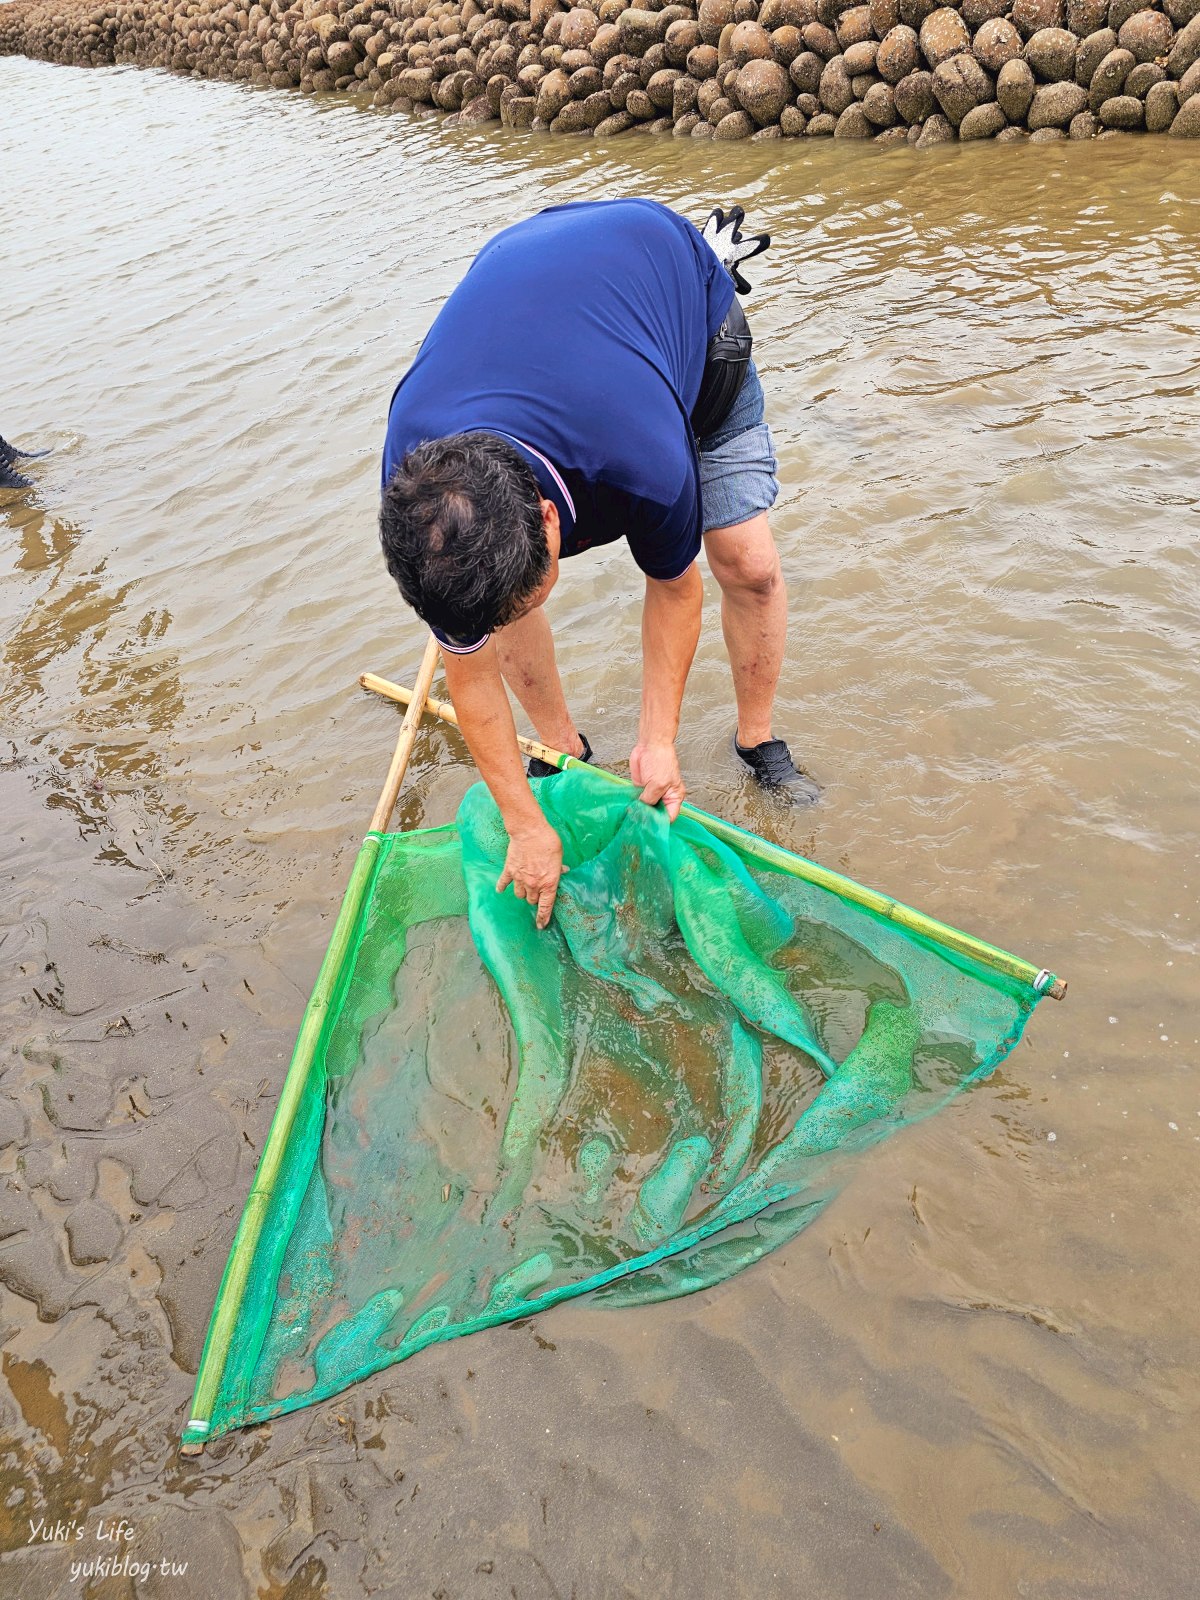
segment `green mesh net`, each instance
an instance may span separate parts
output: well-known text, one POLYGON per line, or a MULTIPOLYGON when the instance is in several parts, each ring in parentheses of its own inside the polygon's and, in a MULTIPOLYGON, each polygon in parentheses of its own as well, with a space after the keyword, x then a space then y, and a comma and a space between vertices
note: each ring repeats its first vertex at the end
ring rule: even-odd
POLYGON ((818 868, 733 828, 643 806, 628 786, 578 768, 534 785, 539 802, 562 838, 567 865, 551 927, 539 934, 527 904, 494 891, 507 843, 500 816, 482 784, 468 792, 453 828, 368 837, 362 849, 214 1312, 187 1439, 195 1440, 315 1402, 429 1344, 518 1318, 582 1293, 628 1304, 684 1294, 725 1279, 795 1235, 833 1194, 856 1150, 936 1107, 1011 1051, 1040 995, 1036 983, 1000 971, 807 879, 818 868))

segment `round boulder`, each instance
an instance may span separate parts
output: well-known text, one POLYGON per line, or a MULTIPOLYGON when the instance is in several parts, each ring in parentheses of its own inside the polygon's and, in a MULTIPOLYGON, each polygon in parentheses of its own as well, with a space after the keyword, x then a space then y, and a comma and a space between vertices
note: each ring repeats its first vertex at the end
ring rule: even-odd
POLYGON ((662 14, 639 8, 631 7, 620 14, 618 24, 623 48, 633 54, 641 56, 654 44, 658 42, 667 25, 661 20, 662 14))
POLYGON ((866 5, 857 5, 843 11, 837 22, 835 32, 840 46, 844 50, 855 44, 863 42, 873 37, 870 7, 866 5))
POLYGON ((1153 8, 1156 0, 1110 0, 1107 25, 1118 31, 1129 18, 1139 11, 1153 8))
POLYGON ((960 140, 968 142, 995 138, 1007 125, 1007 120, 1003 111, 997 102, 990 102, 975 107, 963 119, 959 126, 958 132, 960 140))
MULTIPOLYGON (((625 109, 629 94, 640 88, 640 78, 636 73, 629 71, 624 71, 616 78, 609 87, 610 100, 614 109, 625 109)), ((717 91, 714 84, 714 98, 717 91)))
POLYGON ((984 23, 978 31, 973 42, 973 53, 986 69, 997 74, 1007 61, 1021 57, 1023 47, 1020 34, 1008 20, 1003 18, 993 18, 984 23))
POLYGON ((686 66, 689 75, 700 81, 714 77, 719 63, 716 47, 703 44, 692 49, 687 55, 686 66))
POLYGON ((764 0, 759 10, 758 19, 762 26, 771 31, 783 26, 790 26, 800 29, 810 21, 815 20, 816 6, 808 0, 764 0))
POLYGON ((973 34, 987 21, 993 18, 1008 16, 1012 8, 1012 0, 964 0, 961 9, 964 20, 973 34))
POLYGON ((571 108, 564 108, 564 116, 568 110, 577 111, 581 126, 593 130, 612 114, 611 102, 606 92, 598 92, 590 95, 583 101, 574 103, 571 108))
POLYGON ((546 123, 551 122, 562 110, 571 99, 570 85, 567 76, 559 67, 547 73, 537 86, 536 115, 546 123))
POLYGON ((794 59, 803 52, 803 42, 801 32, 792 25, 785 25, 771 31, 771 38, 773 59, 786 69, 794 59))
POLYGON ((581 100, 600 91, 603 87, 602 75, 598 69, 593 66, 578 69, 569 76, 569 85, 573 99, 581 100))
POLYGON ((876 56, 876 69, 885 81, 894 85, 910 73, 917 70, 920 64, 920 50, 918 36, 913 29, 905 25, 898 25, 887 32, 880 44, 876 56))
POLYGON ((919 150, 937 144, 953 141, 956 137, 954 128, 947 118, 940 114, 932 114, 926 119, 916 146, 919 150))
POLYGON ((1200 14, 1200 0, 1164 0, 1164 10, 1175 26, 1180 29, 1200 14))
POLYGON ((1139 63, 1147 63, 1168 55, 1175 37, 1174 29, 1169 19, 1160 12, 1147 10, 1136 13, 1121 26, 1118 36, 1119 46, 1130 51, 1139 63))
POLYGON ((1168 70, 1173 77, 1180 78, 1200 59, 1200 15, 1197 15, 1180 31, 1170 51, 1167 62, 1168 70))
POLYGON ((783 108, 791 98, 792 88, 788 74, 776 61, 751 60, 739 71, 736 87, 736 97, 741 106, 759 126, 766 126, 777 121, 783 108))
POLYGON ((605 139, 617 136, 629 130, 634 125, 634 120, 626 111, 617 111, 603 119, 596 127, 594 131, 594 136, 599 139, 605 139))
POLYGON ((843 57, 837 56, 827 63, 822 73, 818 93, 822 109, 837 117, 856 99, 846 70, 843 57))
POLYGON ((1126 81, 1124 92, 1145 100, 1150 88, 1166 78, 1165 70, 1155 62, 1140 64, 1133 69, 1126 81))
POLYGON ((1089 104, 1092 111, 1097 114, 1104 101, 1121 93, 1126 80, 1136 63, 1130 51, 1118 49, 1110 52, 1100 63, 1091 79, 1089 104))
MULTIPOLYGON (((662 111, 671 110, 674 115, 674 94, 675 84, 682 76, 678 69, 663 68, 652 74, 645 85, 646 93, 655 107, 662 111)), ((692 107, 684 106, 679 114, 692 107)))
POLYGON ((353 73, 359 59, 355 46, 347 42, 334 42, 327 47, 326 56, 329 70, 338 76, 353 73))
POLYGON ((722 29, 734 21, 734 9, 733 0, 701 0, 697 18, 700 37, 703 43, 715 46, 719 40, 722 29))
POLYGON ((939 0, 900 0, 900 22, 918 32, 925 18, 939 7, 939 0))
POLYGON ((597 65, 603 67, 622 51, 622 42, 619 27, 612 23, 604 23, 599 27, 590 47, 590 52, 597 65))
POLYGON ((1066 26, 1081 39, 1106 26, 1108 14, 1109 0, 1066 0, 1066 26))
POLYGON ((836 36, 830 28, 818 21, 806 25, 802 31, 802 36, 806 49, 818 55, 822 60, 827 61, 840 54, 840 46, 836 36))
POLYGON ((1030 105, 1027 117, 1027 125, 1033 131, 1046 128, 1066 128, 1072 118, 1088 105, 1088 92, 1073 82, 1060 81, 1037 89, 1030 105))
POLYGON ((1190 97, 1181 107, 1174 119, 1170 129, 1170 136, 1178 138, 1200 139, 1200 93, 1190 97))
POLYGON ((931 68, 970 48, 971 40, 967 27, 958 11, 948 6, 932 12, 921 25, 919 37, 920 47, 925 58, 931 68))
POLYGON ((1176 87, 1172 82, 1162 82, 1151 87, 1147 95, 1145 105, 1145 126, 1147 131, 1157 133, 1165 132, 1171 125, 1179 105, 1176 87))
POLYGON ((755 124, 748 114, 741 110, 732 110, 722 117, 714 129, 713 137, 718 140, 729 141, 747 138, 755 131, 755 124))
POLYGON ((935 67, 932 74, 933 92, 944 114, 956 128, 971 109, 995 98, 993 81, 971 54, 959 54, 935 67))
POLYGON ((935 105, 931 74, 925 71, 915 71, 898 82, 894 89, 896 107, 904 121, 911 125, 923 122, 933 113, 935 105))
POLYGON ((872 31, 877 38, 882 40, 891 29, 898 25, 900 18, 899 0, 870 0, 870 7, 872 31))
POLYGON ((819 88, 820 81, 825 64, 822 59, 811 51, 806 51, 797 56, 790 64, 788 69, 790 78, 798 93, 816 94, 819 88))
POLYGON ((1100 122, 1106 127, 1128 130, 1141 129, 1144 123, 1144 104, 1132 94, 1114 97, 1103 103, 1098 114, 1100 122))
POLYGON ((688 75, 684 74, 677 77, 673 86, 672 105, 672 115, 676 122, 696 111, 699 86, 696 81, 688 75))
POLYGON ((513 98, 503 101, 501 107, 501 122, 507 127, 514 129, 529 129, 536 117, 536 99, 532 96, 514 96, 513 98))
POLYGON ((1089 111, 1081 111, 1071 121, 1068 128, 1068 138, 1077 141, 1089 140, 1095 137, 1100 128, 1099 120, 1089 111))
POLYGON ((1117 36, 1113 30, 1104 28, 1089 35, 1079 47, 1076 59, 1075 80, 1085 87, 1089 87, 1095 72, 1101 61, 1113 50, 1117 49, 1117 36))
POLYGON ((861 104, 856 102, 842 113, 837 120, 834 132, 834 138, 865 140, 873 137, 876 130, 866 117, 861 104))
POLYGON ((755 59, 772 61, 773 53, 770 33, 755 21, 743 21, 735 26, 729 42, 730 55, 739 67, 755 59))
POLYGON ((1012 59, 1003 66, 997 78, 996 97, 1010 123, 1022 123, 1026 117, 1036 89, 1036 84, 1032 70, 1023 59, 1012 59))
POLYGON ((1025 58, 1042 81, 1050 83, 1074 79, 1078 41, 1073 32, 1060 28, 1046 28, 1038 31, 1029 39, 1025 49, 1025 58))
POLYGON ((569 11, 562 21, 558 41, 566 49, 577 49, 588 48, 595 36, 599 26, 596 14, 579 6, 569 11))
POLYGON ((926 17, 939 8, 940 0, 900 0, 900 21, 918 32, 926 17))
POLYGON ((722 97, 720 88, 715 79, 709 79, 700 84, 697 95, 697 108, 701 115, 707 120, 713 104, 722 97))
POLYGON ((697 109, 707 120, 711 120, 710 113, 713 106, 718 100, 723 98, 720 88, 716 80, 710 79, 700 85, 697 96, 697 109))
POLYGON ((689 52, 701 42, 698 24, 688 19, 678 19, 670 24, 664 36, 664 47, 668 62, 673 66, 680 68, 685 66, 689 52))
POLYGON ((896 107, 894 91, 889 83, 875 83, 867 92, 862 102, 864 114, 874 127, 882 129, 893 127, 900 118, 896 107))
POLYGON ((1062 27, 1066 21, 1065 0, 1014 0, 1012 11, 1012 21, 1027 41, 1040 29, 1062 27))
POLYGON ((875 41, 869 40, 852 45, 845 51, 844 62, 847 72, 852 79, 863 74, 873 73, 875 69, 878 47, 875 41))

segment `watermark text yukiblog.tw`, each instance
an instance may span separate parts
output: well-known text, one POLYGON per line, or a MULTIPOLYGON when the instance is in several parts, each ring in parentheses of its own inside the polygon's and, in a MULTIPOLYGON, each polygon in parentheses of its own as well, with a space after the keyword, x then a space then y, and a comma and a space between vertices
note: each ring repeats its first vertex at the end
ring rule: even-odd
POLYGON ((78 1518, 52 1520, 41 1517, 29 1519, 29 1543, 72 1546, 74 1553, 70 1565, 71 1583, 114 1577, 129 1577, 144 1581, 154 1574, 170 1577, 186 1575, 189 1562, 164 1556, 154 1560, 141 1559, 131 1547, 135 1534, 134 1526, 125 1518, 99 1518, 92 1524, 78 1518))

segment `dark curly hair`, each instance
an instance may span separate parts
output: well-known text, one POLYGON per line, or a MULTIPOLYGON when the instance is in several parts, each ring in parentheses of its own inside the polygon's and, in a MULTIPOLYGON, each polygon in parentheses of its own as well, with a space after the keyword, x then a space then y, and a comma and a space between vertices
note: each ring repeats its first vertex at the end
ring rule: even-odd
POLYGON ((513 446, 494 434, 466 433, 423 442, 407 454, 383 491, 379 535, 387 567, 406 601, 424 620, 453 639, 474 640, 512 620, 549 571, 549 552, 542 520, 539 488, 532 471, 513 446))

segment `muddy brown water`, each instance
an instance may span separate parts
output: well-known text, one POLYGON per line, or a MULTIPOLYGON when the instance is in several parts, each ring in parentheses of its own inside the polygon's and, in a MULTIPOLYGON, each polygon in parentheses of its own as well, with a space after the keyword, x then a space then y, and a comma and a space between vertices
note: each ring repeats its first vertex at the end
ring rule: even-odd
MULTIPOLYGON (((477 1596, 1168 1597, 1194 1595, 1200 1542, 1197 1204, 1200 1199, 1200 818, 1200 160, 1189 146, 1148 138, 1084 146, 879 153, 824 144, 720 148, 632 138, 614 145, 485 134, 130 70, 89 73, 0 61, 0 160, 4 174, 0 433, 54 452, 0 509, 0 636, 3 642, 0 1149, 0 1591, 6 1596, 477 1596), (635 1312, 579 1304, 421 1355, 331 1403, 219 1443, 199 1468, 174 1456, 209 1308, 340 893, 390 753, 397 716, 355 688, 366 667, 411 681, 423 638, 382 575, 373 535, 378 449, 388 393, 439 303, 488 232, 548 202, 648 192, 695 216, 736 197, 776 236, 750 302, 786 487, 775 520, 793 602, 780 725, 827 787, 817 811, 791 816, 746 793, 728 755, 731 698, 711 599, 680 746, 694 799, 1067 975, 1068 1002, 1044 1006, 1001 1074, 872 1153, 838 1201, 789 1248, 715 1291, 635 1312), (116 1554, 121 1576, 72 1566, 116 1554)), ((633 738, 638 664, 636 573, 618 549, 569 565, 553 603, 569 692, 602 760, 619 763, 633 738)), ((406 825, 447 821, 472 775, 458 742, 436 731, 422 737, 400 809, 406 825)))

